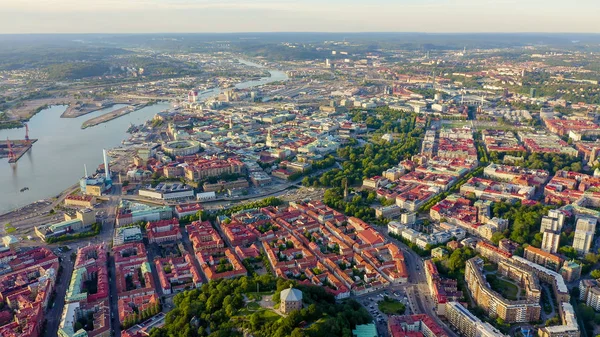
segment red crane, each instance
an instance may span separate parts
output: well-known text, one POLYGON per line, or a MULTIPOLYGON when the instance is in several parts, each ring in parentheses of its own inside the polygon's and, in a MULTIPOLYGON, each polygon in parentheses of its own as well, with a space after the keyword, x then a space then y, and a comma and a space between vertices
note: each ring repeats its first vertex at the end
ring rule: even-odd
POLYGON ((26 122, 25 125, 26 130, 25 139, 28 144, 30 143, 29 134, 28 124, 26 122))
POLYGON ((14 162, 16 161, 16 157, 11 145, 9 138, 7 137, 8 154, 9 162, 14 162))

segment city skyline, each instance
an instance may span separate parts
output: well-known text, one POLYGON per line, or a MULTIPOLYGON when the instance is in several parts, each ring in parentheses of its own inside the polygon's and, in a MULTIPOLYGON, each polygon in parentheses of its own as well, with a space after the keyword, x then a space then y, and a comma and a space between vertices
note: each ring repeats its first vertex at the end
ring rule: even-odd
POLYGON ((25 0, 4 0, 0 17, 0 34, 37 33, 160 33, 223 32, 446 32, 577 32, 600 33, 600 27, 595 23, 594 16, 600 9, 600 3, 592 0, 578 0, 576 5, 571 2, 531 0, 522 1, 508 0, 495 1, 457 0, 406 0, 400 1, 378 0, 367 3, 355 0, 346 1, 334 0, 323 2, 308 0, 300 3, 288 0, 277 1, 269 0, 250 1, 238 0, 211 1, 201 0, 139 0, 127 1, 105 0, 90 3, 72 0, 40 1, 25 0))

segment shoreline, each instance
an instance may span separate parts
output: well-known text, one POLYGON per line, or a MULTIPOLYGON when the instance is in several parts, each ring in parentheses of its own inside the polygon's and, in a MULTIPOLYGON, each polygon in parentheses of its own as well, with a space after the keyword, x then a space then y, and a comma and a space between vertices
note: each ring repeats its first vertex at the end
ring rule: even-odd
MULTIPOLYGON (((53 204, 58 196, 59 199, 64 193, 70 191, 79 185, 77 183, 59 192, 58 194, 49 196, 45 198, 34 201, 27 204, 8 209, 4 211, 0 210, 0 227, 4 221, 5 222, 11 217, 15 216, 19 212, 27 210, 31 211, 35 208, 40 207, 47 207, 47 203, 53 204)), ((261 77, 261 79, 265 79, 268 83, 255 83, 247 87, 249 88, 268 84, 273 77, 272 71, 282 71, 278 69, 268 69, 269 77, 261 77)), ((158 104, 163 100, 152 100, 145 103, 137 103, 142 105, 136 106, 135 111, 158 104)), ((131 111, 104 121, 98 124, 106 123, 131 113, 131 111)), ((210 91, 215 90, 220 91, 223 89, 216 87, 205 90, 210 91)), ((256 81, 250 80, 239 82, 237 85, 256 81)), ((59 105, 67 105, 68 109, 68 104, 49 104, 48 107, 59 105)), ((284 76, 284 78, 280 80, 284 81, 288 78, 286 73, 282 72, 284 76)), ((108 113, 115 113, 113 111, 108 113)), ((264 66, 260 65, 258 66, 262 67, 264 66)), ((61 113, 61 118, 63 118, 61 113)))

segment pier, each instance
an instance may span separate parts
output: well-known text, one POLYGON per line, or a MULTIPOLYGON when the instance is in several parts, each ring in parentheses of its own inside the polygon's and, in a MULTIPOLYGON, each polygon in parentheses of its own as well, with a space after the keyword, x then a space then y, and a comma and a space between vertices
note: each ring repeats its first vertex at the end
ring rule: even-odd
POLYGON ((38 139, 30 139, 28 140, 0 140, 0 158, 9 158, 9 163, 16 163, 32 146, 38 139))
POLYGON ((131 105, 115 110, 94 118, 88 120, 83 123, 81 127, 83 129, 107 122, 114 119, 121 117, 132 112, 140 109, 146 106, 146 104, 139 104, 137 105, 131 105))

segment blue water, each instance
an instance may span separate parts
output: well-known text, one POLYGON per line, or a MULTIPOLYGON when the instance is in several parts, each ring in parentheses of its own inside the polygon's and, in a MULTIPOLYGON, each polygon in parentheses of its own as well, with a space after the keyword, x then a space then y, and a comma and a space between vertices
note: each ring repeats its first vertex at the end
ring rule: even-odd
MULTIPOLYGON (((35 201, 56 195, 69 186, 75 184, 84 173, 84 163, 88 168, 89 172, 93 172, 102 161, 102 149, 118 146, 127 136, 126 131, 131 123, 140 124, 151 118, 157 113, 170 107, 169 103, 163 103, 144 108, 106 123, 85 129, 81 129, 82 123, 89 119, 124 106, 118 105, 76 118, 69 119, 60 117, 67 107, 63 106, 53 106, 40 112, 31 119, 29 123, 30 137, 38 139, 31 149, 15 164, 9 164, 7 159, 0 159, 0 213, 22 206, 35 201), (22 187, 29 187, 29 191, 19 192, 22 187)), ((24 139, 25 129, 13 129, 11 130, 0 130, 0 139, 24 139)))

